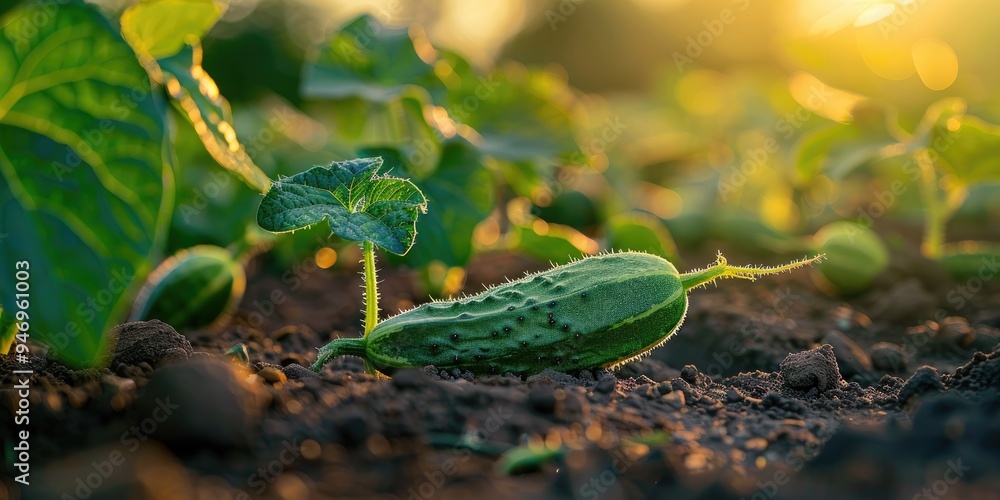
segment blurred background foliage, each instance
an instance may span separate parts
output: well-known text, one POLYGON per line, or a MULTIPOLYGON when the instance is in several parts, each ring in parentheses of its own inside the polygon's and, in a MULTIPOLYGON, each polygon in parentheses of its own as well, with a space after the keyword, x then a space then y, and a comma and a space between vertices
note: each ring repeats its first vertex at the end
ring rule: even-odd
MULTIPOLYGON (((228 254, 184 258, 213 265, 162 263, 160 280, 172 269, 217 269, 221 279, 190 278, 193 282, 238 283, 232 263, 269 248, 273 264, 283 269, 310 258, 323 268, 357 264, 355 246, 326 238, 322 226, 275 238, 256 229, 254 213, 268 179, 298 173, 314 165, 365 155, 383 155, 395 174, 412 178, 429 197, 429 213, 420 220, 415 251, 391 262, 417 268, 430 295, 454 294, 464 283, 464 267, 476 253, 508 248, 554 264, 609 249, 643 249, 675 260, 719 248, 776 256, 827 251, 832 257, 816 278, 830 293, 859 293, 886 267, 889 254, 909 245, 952 268, 956 276, 975 272, 980 256, 994 255, 1000 232, 1000 127, 1000 71, 993 49, 1000 37, 991 24, 1000 14, 1000 4, 983 0, 770 0, 479 0, 231 0, 185 0, 212 12, 191 27, 183 44, 153 54, 155 65, 139 59, 172 101, 176 196, 164 256, 203 245, 227 248, 228 254), (225 127, 205 125, 205 117, 220 117, 225 127)), ((122 14, 136 3, 129 0, 98 0, 108 18, 143 37, 122 14)), ((169 295, 146 282, 147 297, 169 295)), ((198 310, 202 324, 212 320, 198 310)))
MULTIPOLYGON (((996 181, 1000 174, 1000 160, 983 159, 981 176, 966 180, 948 170, 945 149, 936 157, 933 195, 911 165, 932 133, 923 122, 966 116, 989 123, 1000 121, 1000 103, 993 91, 1000 79, 990 46, 999 35, 988 25, 1000 6, 990 2, 777 0, 482 1, 236 0, 202 41, 204 68, 232 104, 235 131, 253 159, 271 177, 294 174, 312 165, 360 155, 382 155, 422 186, 430 200, 430 211, 420 222, 418 244, 410 255, 391 261, 419 269, 428 293, 441 296, 456 292, 464 281, 463 267, 476 252, 508 248, 554 264, 605 249, 644 249, 676 260, 697 249, 731 248, 783 258, 800 252, 841 251, 816 279, 832 293, 857 293, 887 266, 886 243, 920 245, 929 218, 954 219, 942 241, 997 239, 1000 234, 983 230, 983 222, 1000 220, 996 181), (936 215, 928 215, 928 195, 944 198, 936 215)), ((169 241, 171 252, 204 242, 224 246, 271 237, 257 234, 251 220, 258 194, 218 173, 190 128, 178 127, 178 201, 169 241)), ((275 255, 281 267, 320 254, 321 266, 354 265, 355 249, 312 230, 277 239, 275 255)), ((112 13, 131 2, 102 1, 112 13)))

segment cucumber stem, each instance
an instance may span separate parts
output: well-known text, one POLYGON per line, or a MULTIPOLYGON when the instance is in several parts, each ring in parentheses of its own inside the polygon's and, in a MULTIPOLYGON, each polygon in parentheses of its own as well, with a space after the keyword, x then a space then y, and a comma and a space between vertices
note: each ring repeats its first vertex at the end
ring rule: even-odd
POLYGON ((365 291, 364 300, 366 308, 366 313, 364 325, 364 337, 367 337, 378 323, 378 308, 379 294, 377 288, 377 274, 375 266, 374 244, 368 240, 363 243, 364 255, 364 275, 365 291))
POLYGON ((817 262, 823 258, 825 254, 821 254, 811 258, 807 258, 792 262, 786 265, 770 267, 749 267, 729 266, 724 256, 719 253, 716 262, 712 265, 703 269, 681 274, 680 278, 683 288, 687 291, 712 283, 717 279, 724 278, 737 278, 754 280, 759 276, 779 273, 810 265, 817 262))
MULTIPOLYGON (((364 257, 364 272, 365 292, 364 299, 366 312, 364 324, 364 331, 363 338, 367 338, 370 333, 378 323, 378 310, 379 294, 377 288, 377 274, 375 263, 374 244, 368 240, 363 243, 364 257)), ((377 370, 365 359, 365 366, 366 372, 373 375, 377 375, 377 370)))
POLYGON ((944 226, 948 215, 943 207, 939 194, 938 179, 934 164, 927 150, 923 149, 915 154, 921 173, 920 187, 927 214, 925 220, 925 231, 921 249, 924 256, 933 259, 941 258, 944 239, 944 226))
POLYGON ((364 358, 366 341, 362 338, 337 338, 319 349, 317 360, 310 368, 318 373, 331 357, 342 355, 350 355, 364 358))

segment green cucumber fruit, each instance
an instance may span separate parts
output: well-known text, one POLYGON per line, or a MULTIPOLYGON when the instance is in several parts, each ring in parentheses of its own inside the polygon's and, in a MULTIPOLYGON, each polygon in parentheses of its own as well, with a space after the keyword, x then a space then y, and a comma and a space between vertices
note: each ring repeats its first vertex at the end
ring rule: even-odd
POLYGON ((854 222, 846 221, 838 221, 829 224, 817 231, 812 239, 815 250, 826 255, 826 259, 815 268, 829 284, 833 284, 840 293, 847 294, 859 293, 870 288, 876 277, 885 271, 890 261, 889 252, 882 240, 874 231, 854 222))
POLYGON ((155 268, 139 292, 129 319, 131 321, 158 319, 182 331, 190 329, 211 328, 224 324, 238 304, 245 290, 246 276, 242 265, 227 249, 210 245, 198 245, 187 249, 182 249, 155 268))
POLYGON ((664 343, 680 326, 688 308, 687 291, 725 277, 752 279, 810 264, 820 257, 771 268, 733 267, 720 255, 714 266, 681 275, 669 261, 654 255, 635 252, 621 252, 588 257, 488 289, 476 295, 450 301, 434 301, 399 314, 376 325, 365 338, 339 338, 321 348, 313 369, 318 371, 332 355, 360 356, 386 375, 400 368, 434 365, 439 369, 469 371, 478 375, 512 373, 525 376, 550 368, 565 372, 598 367, 612 368, 644 355, 664 343))

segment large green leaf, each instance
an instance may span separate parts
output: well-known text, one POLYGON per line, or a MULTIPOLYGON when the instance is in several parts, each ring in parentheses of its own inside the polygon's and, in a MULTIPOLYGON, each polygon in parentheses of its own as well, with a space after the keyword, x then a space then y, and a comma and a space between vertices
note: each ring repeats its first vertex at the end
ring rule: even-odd
POLYGON ((122 33, 128 42, 138 51, 155 59, 171 56, 182 50, 189 39, 200 40, 214 25, 226 10, 229 4, 214 0, 144 0, 126 9, 120 19, 122 33))
POLYGON ((270 180, 249 156, 237 137, 229 103, 219 92, 217 85, 201 65, 202 55, 200 40, 218 20, 228 7, 228 3, 220 0, 145 0, 125 10, 120 19, 122 33, 133 48, 154 82, 165 85, 176 108, 191 123, 206 149, 220 165, 234 173, 250 186, 264 194, 269 188, 270 180))
POLYGON ((168 91, 178 109, 191 123, 208 151, 219 164, 236 174, 249 185, 261 192, 268 192, 271 180, 253 161, 237 138, 229 103, 219 92, 215 83, 201 66, 201 45, 185 45, 177 54, 157 61, 168 91))
MULTIPOLYGON (((429 208, 428 214, 420 218, 416 226, 421 243, 405 256, 399 260, 415 267, 423 266, 438 260, 448 266, 464 266, 472 256, 472 243, 473 233, 477 225, 488 217, 493 208, 495 196, 495 182, 492 172, 484 166, 482 156, 473 146, 463 139, 457 138, 445 143, 439 164, 431 176, 415 181, 427 197, 429 208)), ((411 167, 399 150, 391 148, 366 148, 360 153, 364 155, 381 155, 391 168, 399 167, 407 172, 411 167)))
POLYGON ((303 74, 302 93, 304 97, 332 99, 359 97, 367 101, 382 102, 393 99, 410 86, 415 86, 430 90, 441 88, 441 82, 435 75, 433 66, 420 58, 407 29, 384 27, 379 21, 368 15, 362 15, 342 27, 312 53, 305 66, 303 74))
POLYGON ((381 158, 362 158, 353 160, 333 163, 329 166, 317 166, 298 174, 275 181, 258 208, 257 221, 262 228, 276 233, 294 231, 327 220, 333 233, 342 238, 353 241, 369 241, 389 252, 402 255, 408 252, 414 242, 418 213, 426 211, 426 198, 411 181, 378 174, 383 162, 381 158))
MULTIPOLYGON (((149 270, 151 255, 158 254, 172 202, 172 184, 167 151, 163 104, 129 47, 97 10, 78 1, 61 4, 28 4, 10 12, 2 21, 4 36, 0 38, 0 188, 0 232, 11 235, 0 247, 0 262, 30 261, 32 337, 53 346, 67 363, 86 366, 98 360, 103 350, 102 335, 125 316, 135 287, 149 270)), ((14 300, 14 273, 0 273, 0 303, 10 308, 14 300)))

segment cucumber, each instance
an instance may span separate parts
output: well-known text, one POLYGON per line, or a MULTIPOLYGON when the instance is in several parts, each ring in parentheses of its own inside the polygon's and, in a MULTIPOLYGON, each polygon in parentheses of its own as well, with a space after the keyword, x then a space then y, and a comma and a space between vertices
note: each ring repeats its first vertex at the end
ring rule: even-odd
POLYGON ((431 302, 399 314, 376 325, 366 338, 340 338, 322 348, 313 369, 318 371, 332 355, 352 355, 364 358, 380 372, 389 374, 401 368, 435 365, 438 369, 469 371, 477 375, 512 373, 526 377, 548 368, 569 372, 598 367, 613 368, 644 355, 663 344, 681 326, 688 307, 687 292, 722 277, 754 279, 758 275, 771 274, 812 263, 819 257, 773 268, 729 267, 721 254, 715 264, 703 270, 682 274, 668 261, 652 254, 625 252, 592 256, 538 273, 456 300, 431 302))

